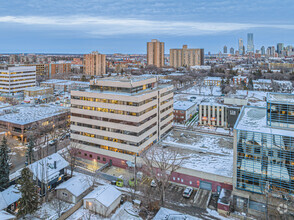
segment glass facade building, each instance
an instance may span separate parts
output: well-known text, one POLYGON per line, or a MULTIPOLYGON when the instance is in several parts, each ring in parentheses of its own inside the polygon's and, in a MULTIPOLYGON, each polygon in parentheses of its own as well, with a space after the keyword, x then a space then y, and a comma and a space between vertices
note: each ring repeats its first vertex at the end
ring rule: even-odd
POLYGON ((266 108, 254 107, 247 106, 243 108, 239 118, 235 126, 236 132, 236 164, 235 171, 236 179, 235 187, 238 189, 248 191, 255 193, 264 194, 267 190, 271 191, 294 194, 294 110, 294 95, 288 94, 269 93, 267 99, 267 104, 266 108))

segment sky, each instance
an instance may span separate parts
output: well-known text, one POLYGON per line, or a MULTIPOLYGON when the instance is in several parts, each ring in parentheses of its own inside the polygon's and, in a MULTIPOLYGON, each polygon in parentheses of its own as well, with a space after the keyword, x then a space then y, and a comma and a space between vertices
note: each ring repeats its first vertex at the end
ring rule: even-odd
POLYGON ((169 53, 169 48, 181 48, 185 43, 191 48, 204 48, 205 52, 217 53, 222 50, 224 45, 237 49, 238 43, 238 38, 243 38, 246 47, 247 39, 247 33, 254 33, 255 50, 263 46, 273 46, 280 42, 289 45, 293 45, 294 23, 294 7, 293 0, 24 0, 0 0, 0 53, 88 53, 95 50, 105 54, 115 53, 140 54, 146 53, 146 42, 155 39, 165 42, 165 52, 169 53))

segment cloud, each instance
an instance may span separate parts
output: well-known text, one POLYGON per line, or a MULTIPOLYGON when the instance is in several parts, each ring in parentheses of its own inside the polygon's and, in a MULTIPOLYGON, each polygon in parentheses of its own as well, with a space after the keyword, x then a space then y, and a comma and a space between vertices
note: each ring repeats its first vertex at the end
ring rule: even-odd
POLYGON ((290 24, 263 24, 241 23, 208 22, 195 22, 173 21, 159 21, 138 19, 118 18, 100 17, 78 16, 56 17, 34 16, 2 16, 0 19, 0 23, 13 24, 19 24, 26 25, 27 30, 30 27, 34 28, 41 27, 46 27, 52 29, 76 30, 81 32, 81 34, 86 34, 90 37, 94 37, 137 34, 143 35, 150 34, 162 35, 189 36, 208 35, 221 33, 259 28, 284 29, 294 30, 294 25, 290 24))

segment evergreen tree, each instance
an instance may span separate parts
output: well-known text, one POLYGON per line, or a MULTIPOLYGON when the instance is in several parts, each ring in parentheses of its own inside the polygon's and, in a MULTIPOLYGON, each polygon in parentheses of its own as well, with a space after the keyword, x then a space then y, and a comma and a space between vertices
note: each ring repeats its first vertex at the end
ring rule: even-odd
POLYGON ((8 149, 7 140, 5 136, 4 136, 2 140, 2 142, 0 146, 0 191, 4 190, 9 184, 9 164, 8 149))
POLYGON ((253 83, 252 78, 250 78, 248 84, 248 88, 249 90, 253 90, 253 83))
POLYGON ((35 161, 34 157, 34 153, 33 149, 34 147, 34 143, 32 138, 30 138, 27 150, 26 157, 27 161, 26 161, 28 165, 33 163, 35 161))
POLYGON ((21 193, 21 197, 19 201, 19 208, 18 217, 28 215, 26 214, 31 214, 37 210, 38 206, 39 196, 37 191, 37 187, 34 182, 33 180, 31 171, 26 167, 21 171, 21 177, 19 181, 17 186, 20 193, 21 193))
POLYGON ((221 82, 220 86, 221 88, 221 93, 224 94, 224 90, 226 86, 224 79, 222 79, 221 82))

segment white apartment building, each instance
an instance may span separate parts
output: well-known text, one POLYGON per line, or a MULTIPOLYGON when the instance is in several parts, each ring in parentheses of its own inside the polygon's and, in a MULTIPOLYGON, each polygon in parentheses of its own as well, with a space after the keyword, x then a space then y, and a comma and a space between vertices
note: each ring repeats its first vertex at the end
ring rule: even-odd
POLYGON ((132 77, 126 76, 124 77, 116 77, 96 79, 90 82, 90 89, 83 91, 71 91, 71 140, 76 143, 80 149, 79 156, 85 159, 94 160, 101 163, 110 163, 116 166, 122 167, 126 167, 126 161, 134 161, 134 155, 139 156, 153 144, 157 142, 167 133, 171 130, 173 118, 173 86, 167 85, 158 85, 156 77, 132 77))
POLYGON ((3 66, 5 67, 0 67, 0 92, 3 93, 15 93, 22 92, 25 88, 29 87, 33 87, 36 86, 36 67, 34 66, 17 66, 11 67, 3 66))

